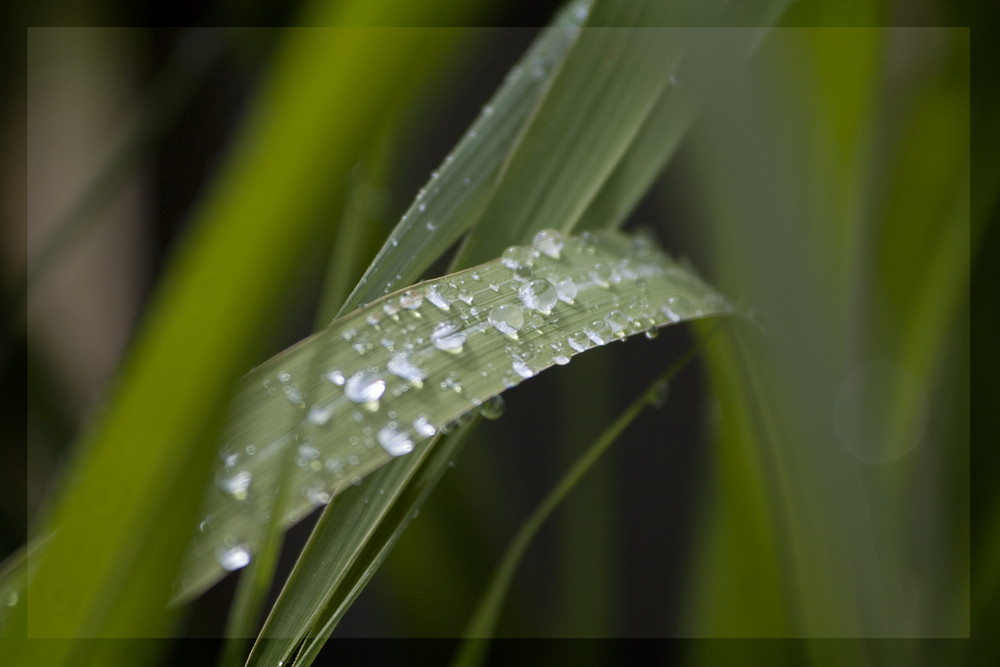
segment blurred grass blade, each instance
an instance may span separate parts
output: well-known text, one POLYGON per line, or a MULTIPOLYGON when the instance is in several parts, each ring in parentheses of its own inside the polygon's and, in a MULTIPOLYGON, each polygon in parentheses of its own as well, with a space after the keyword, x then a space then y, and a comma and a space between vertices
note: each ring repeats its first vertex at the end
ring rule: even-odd
POLYGON ((652 383, 579 457, 524 522, 504 552, 473 612, 463 633, 463 641, 453 663, 454 667, 473 667, 482 663, 488 647, 489 639, 494 636, 496 624, 502 610, 503 604, 517 568, 524 554, 540 528, 606 451, 647 406, 657 406, 663 401, 670 382, 694 356, 699 347, 694 347, 652 383))
MULTIPOLYGON (((501 259, 384 297, 336 322, 327 330, 261 366, 246 379, 236 400, 245 410, 227 433, 231 443, 252 443, 256 453, 244 462, 235 458, 219 478, 218 500, 210 504, 208 523, 219 526, 195 551, 227 555, 225 544, 236 542, 245 553, 252 551, 256 521, 239 521, 252 491, 266 496, 270 482, 269 457, 291 444, 270 422, 286 423, 281 415, 296 411, 304 422, 299 453, 302 473, 293 483, 303 491, 294 519, 390 459, 415 447, 419 453, 365 485, 342 505, 337 501, 325 512, 261 633, 263 640, 251 655, 251 665, 287 660, 301 641, 315 631, 320 612, 338 597, 323 625, 335 622, 378 563, 357 558, 376 529, 404 492, 429 450, 419 443, 503 391, 596 345, 678 321, 730 312, 720 295, 654 248, 650 239, 612 233, 566 238, 552 231, 540 234, 534 247, 509 247, 501 259), (362 569, 357 579, 345 579, 357 561, 362 569), (282 388, 267 395, 271 384, 282 388), (298 397, 312 395, 309 405, 298 397)), ((449 459, 438 454, 426 464, 440 471, 449 459)), ((403 515, 396 510, 397 521, 386 525, 393 536, 403 515)), ((386 548, 377 541, 372 549, 383 556, 386 548)), ((422 486, 407 493, 422 495, 422 486)))
POLYGON ((532 247, 511 247, 503 258, 381 298, 269 360, 241 380, 224 434, 219 471, 206 497, 201 526, 185 564, 180 582, 182 598, 192 596, 230 570, 242 567, 259 547, 281 469, 278 463, 290 447, 297 451, 293 493, 283 525, 292 524, 361 478, 507 388, 586 349, 651 327, 729 310, 723 298, 689 271, 663 255, 647 237, 628 238, 617 234, 564 238, 554 231, 532 247))
MULTIPOLYGON (((291 31, 263 94, 267 101, 252 114, 240 145, 222 171, 217 187, 201 209, 188 244, 173 266, 116 389, 112 403, 78 449, 69 480, 42 534, 58 530, 37 557, 37 573, 28 582, 28 616, 22 633, 32 637, 107 637, 160 636, 170 633, 174 613, 163 608, 197 514, 200 495, 211 473, 212 450, 231 382, 258 356, 283 299, 284 288, 310 247, 330 233, 314 209, 328 195, 323 173, 345 173, 382 110, 413 83, 415 66, 428 64, 449 43, 451 34, 394 28, 392 41, 377 29, 351 28, 330 39, 323 29, 291 31), (343 90, 351 90, 352 105, 342 105, 343 90)), ((31 642, 29 655, 14 656, 17 664, 84 664, 89 650, 114 651, 117 643, 31 642)), ((334 25, 342 18, 355 19, 382 5, 367 3, 319 5, 307 20, 334 25)))

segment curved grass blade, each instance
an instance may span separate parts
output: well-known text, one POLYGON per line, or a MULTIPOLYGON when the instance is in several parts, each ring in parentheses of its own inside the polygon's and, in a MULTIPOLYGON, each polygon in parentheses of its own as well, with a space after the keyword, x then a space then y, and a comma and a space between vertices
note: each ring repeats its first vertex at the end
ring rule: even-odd
POLYGON ((631 238, 615 233, 566 238, 553 231, 540 233, 533 247, 511 246, 501 259, 386 296, 336 321, 333 325, 269 360, 241 379, 224 433, 217 477, 205 500, 203 521, 183 567, 180 598, 190 597, 229 571, 244 566, 259 546, 281 469, 276 463, 290 446, 296 449, 295 489, 284 524, 291 524, 393 458, 411 452, 416 445, 502 391, 593 346, 684 319, 728 312, 726 300, 687 269, 669 259, 646 237, 631 238))
MULTIPOLYGON (((363 440, 366 427, 369 440, 348 471, 331 438, 326 441, 329 449, 302 462, 321 461, 300 483, 306 495, 320 477, 341 487, 384 462, 402 441, 412 448, 423 433, 428 436, 481 406, 491 397, 554 364, 567 363, 576 353, 650 329, 690 318, 728 313, 730 308, 719 294, 656 249, 648 238, 612 233, 563 238, 556 232, 542 232, 532 247, 511 246, 498 260, 384 298, 334 324, 326 333, 332 342, 322 356, 335 358, 320 368, 306 370, 307 377, 338 371, 333 380, 350 377, 381 382, 378 410, 361 414, 365 421, 329 419, 327 429, 342 429, 337 441, 363 440), (369 334, 392 341, 393 351, 368 346, 354 324, 364 321, 369 334), (423 308, 409 313, 399 307, 400 301, 418 294, 423 289, 423 308), (406 331, 412 341, 423 340, 411 349, 399 346, 392 331, 406 331), (414 365, 410 368, 383 371, 399 354, 414 365), (369 356, 360 357, 352 346, 359 341, 369 356), (334 360, 339 357, 351 359, 352 367, 334 360), (337 475, 328 474, 331 457, 337 475)), ((307 638, 316 636, 321 644, 388 550, 410 511, 443 472, 459 444, 451 438, 437 444, 419 445, 404 466, 387 466, 356 492, 368 502, 358 504, 348 497, 327 509, 267 621, 249 664, 262 665, 288 659, 307 638), (382 527, 370 517, 386 517, 387 532, 368 542, 382 527)), ((295 382, 294 359, 276 359, 246 388, 251 399, 264 395, 261 378, 286 372, 287 387, 295 382)), ((233 467, 222 480, 227 481, 248 471, 233 467)), ((336 399, 339 390, 328 381, 326 391, 336 399)), ((357 409, 347 401, 339 401, 349 412, 357 409)), ((314 435, 309 447, 321 447, 314 435)))
POLYGON ((694 346, 659 377, 584 451, 528 517, 509 544, 491 577, 463 633, 464 639, 452 664, 456 667, 470 667, 481 664, 516 570, 528 547, 543 524, 605 452, 646 407, 656 405, 663 400, 671 379, 678 374, 695 355, 700 346, 694 346))

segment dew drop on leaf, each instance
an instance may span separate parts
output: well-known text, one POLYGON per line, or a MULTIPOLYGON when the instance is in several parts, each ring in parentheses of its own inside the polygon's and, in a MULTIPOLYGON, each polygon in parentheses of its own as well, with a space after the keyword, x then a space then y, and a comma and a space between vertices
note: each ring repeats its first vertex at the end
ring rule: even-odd
POLYGON ((461 351, 466 339, 466 334, 458 329, 458 325, 453 322, 447 321, 439 323, 435 328, 430 335, 431 341, 435 348, 443 351, 456 352, 461 351))
POLYGON ((524 318, 522 310, 519 306, 512 304, 503 304, 493 308, 488 315, 488 321, 493 327, 505 335, 512 336, 524 326, 524 318))
POLYGON ((376 373, 369 371, 361 371, 353 375, 346 381, 344 389, 346 397, 353 402, 358 403, 371 403, 376 401, 383 395, 386 386, 384 380, 376 373))
POLYGON ((407 432, 397 430, 392 423, 380 429, 377 437, 380 444, 384 450, 392 456, 400 456, 411 452, 413 448, 413 443, 407 432))
POLYGON ((216 553, 217 559, 221 566, 228 571, 233 571, 242 568, 249 564, 251 557, 249 550, 243 544, 239 544, 234 546, 226 548, 220 548, 216 553))
POLYGON ((533 242, 533 246, 537 251, 554 259, 558 259, 562 250, 563 244, 563 236, 561 232, 550 229, 545 229, 537 233, 534 237, 533 242))
POLYGON ((499 418, 503 414, 505 407, 504 399, 498 394, 487 399, 479 408, 480 415, 485 419, 494 420, 499 418))
POLYGON ((550 313, 552 308, 558 300, 558 294, 556 289, 548 280, 533 280, 522 285, 518 291, 518 295, 522 302, 527 308, 539 311, 546 314, 550 313))

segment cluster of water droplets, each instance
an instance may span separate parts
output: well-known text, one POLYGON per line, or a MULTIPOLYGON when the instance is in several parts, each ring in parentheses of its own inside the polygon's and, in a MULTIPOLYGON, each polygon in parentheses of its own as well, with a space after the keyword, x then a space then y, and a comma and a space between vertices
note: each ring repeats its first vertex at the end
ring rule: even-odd
POLYGON ((461 425, 476 414, 495 419, 504 411, 500 393, 551 366, 567 364, 574 354, 641 332, 653 337, 658 326, 729 308, 723 299, 657 249, 649 238, 585 234, 570 238, 553 229, 538 232, 530 246, 510 246, 498 261, 389 295, 334 324, 292 354, 279 355, 249 375, 236 404, 268 404, 268 420, 234 419, 225 435, 215 487, 235 507, 225 511, 250 515, 260 534, 231 534, 225 530, 226 516, 207 517, 200 528, 207 538, 200 551, 211 548, 223 569, 236 569, 247 564, 264 531, 285 458, 291 455, 293 495, 286 522, 297 520, 391 458, 409 453, 422 441, 461 425), (277 405, 285 418, 274 418, 277 405))

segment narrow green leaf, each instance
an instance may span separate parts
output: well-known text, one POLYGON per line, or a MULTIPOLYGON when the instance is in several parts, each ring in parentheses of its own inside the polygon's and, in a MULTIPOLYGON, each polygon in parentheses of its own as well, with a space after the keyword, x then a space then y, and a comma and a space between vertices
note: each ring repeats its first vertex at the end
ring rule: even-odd
POLYGON ((521 559, 540 528, 605 452, 645 408, 662 402, 670 382, 694 356, 698 348, 693 348, 650 384, 648 388, 584 451, 528 517, 509 544, 481 596, 463 633, 464 640, 452 664, 456 667, 471 667, 482 663, 509 588, 521 559))

